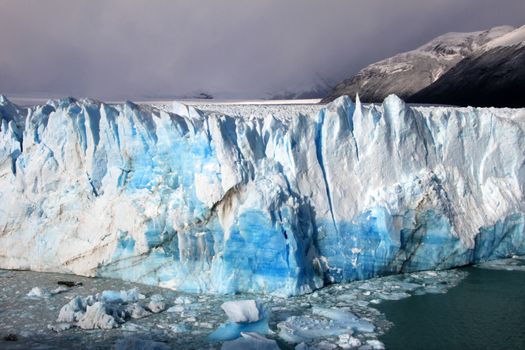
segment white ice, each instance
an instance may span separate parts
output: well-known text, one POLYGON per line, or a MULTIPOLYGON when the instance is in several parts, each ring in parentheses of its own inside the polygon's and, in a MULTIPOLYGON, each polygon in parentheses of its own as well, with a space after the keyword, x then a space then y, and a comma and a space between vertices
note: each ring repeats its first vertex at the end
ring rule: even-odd
POLYGON ((241 337, 234 340, 224 342, 220 350, 281 350, 275 340, 265 338, 257 333, 247 332, 242 332, 241 337))
MULTIPOLYGON (((0 267, 111 277, 185 291, 227 294, 250 292, 286 296, 310 293, 328 282, 346 282, 396 273, 450 268, 525 253, 525 181, 523 176, 525 127, 525 109, 431 107, 411 107, 392 94, 380 105, 363 105, 344 96, 325 106, 231 106, 216 107, 224 113, 178 104, 164 108, 128 103, 111 105, 91 100, 61 99, 23 109, 0 97, 0 259, 0 267)), ((103 296, 108 300, 127 299, 116 290, 103 296)), ((406 294, 389 294, 398 299, 406 294)))
POLYGON ((221 307, 229 318, 229 321, 238 323, 251 322, 255 322, 260 320, 264 315, 264 311, 261 305, 254 300, 238 300, 234 301, 229 301, 222 304, 221 307))

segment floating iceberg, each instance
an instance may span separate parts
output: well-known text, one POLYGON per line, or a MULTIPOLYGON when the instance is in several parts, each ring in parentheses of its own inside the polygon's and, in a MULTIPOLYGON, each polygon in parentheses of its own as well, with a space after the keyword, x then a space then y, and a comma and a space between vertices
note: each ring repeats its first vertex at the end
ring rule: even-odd
POLYGON ((229 321, 238 323, 243 322, 256 322, 263 318, 265 313, 263 308, 257 301, 253 300, 240 300, 238 301, 228 301, 222 304, 221 307, 227 315, 229 319, 229 321))
POLYGON ((525 111, 516 109, 490 109, 438 107, 410 107, 395 96, 388 97, 382 105, 363 105, 344 96, 315 112, 302 113, 299 107, 281 107, 279 114, 251 107, 249 113, 240 108, 230 116, 177 104, 170 109, 130 103, 111 105, 90 100, 62 99, 23 109, 2 97, 0 103, 0 267, 112 277, 192 292, 224 293, 257 292, 287 296, 309 292, 329 282, 342 282, 411 271, 440 269, 525 254, 525 111))
POLYGON ((57 324, 49 326, 52 329, 58 331, 66 330, 72 327, 78 327, 82 329, 110 329, 115 328, 124 323, 130 319, 139 319, 164 310, 165 305, 160 294, 155 294, 150 297, 150 301, 147 307, 149 311, 140 304, 137 300, 145 298, 137 289, 132 289, 127 291, 120 291, 120 292, 109 290, 85 297, 76 296, 61 308, 57 320, 57 324), (158 305, 162 302, 162 308, 158 305))
MULTIPOLYGON (((269 315, 261 304, 254 300, 241 300, 237 301, 228 301, 222 304, 221 307, 228 317, 228 322, 223 324, 209 336, 209 339, 213 341, 220 341, 237 339, 242 336, 246 339, 242 342, 251 342, 255 341, 248 336, 243 336, 244 333, 249 334, 255 333, 262 334, 267 334, 271 333, 268 323, 269 319, 269 315)), ((256 339, 254 340, 258 341, 261 339, 256 339)))

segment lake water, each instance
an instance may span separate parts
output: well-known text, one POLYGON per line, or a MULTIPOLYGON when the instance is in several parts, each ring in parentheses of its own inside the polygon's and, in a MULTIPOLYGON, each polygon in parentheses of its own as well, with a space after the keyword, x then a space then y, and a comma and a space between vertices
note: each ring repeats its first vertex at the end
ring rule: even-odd
POLYGON ((469 267, 464 269, 470 274, 456 287, 443 294, 430 294, 415 296, 399 301, 387 301, 377 306, 394 325, 381 339, 388 349, 503 349, 525 349, 525 271, 503 271, 469 267))
MULTIPOLYGON (((262 330, 267 340, 276 341, 282 350, 295 349, 296 344, 303 341, 314 349, 356 349, 363 345, 368 349, 378 349, 384 346, 378 339, 385 343, 387 349, 525 349, 525 271, 515 272, 467 268, 444 271, 430 271, 388 276, 365 281, 331 285, 310 294, 289 298, 281 298, 268 295, 193 295, 160 288, 104 278, 90 278, 52 273, 0 270, 0 349, 60 349, 73 347, 77 349, 113 349, 118 343, 134 341, 139 349, 153 343, 171 349, 222 349, 230 337, 215 338, 209 337, 220 329, 233 329, 221 307, 222 302, 256 298, 269 313, 269 332, 262 330), (162 296, 166 310, 136 319, 127 316, 113 329, 82 329, 68 323, 57 323, 60 309, 74 298, 118 293, 109 291, 129 291, 134 289, 144 296, 137 303, 147 306, 155 294, 162 296), (51 294, 61 280, 78 282, 74 287, 51 294), (30 295, 36 287, 47 290, 49 295, 30 295), (16 339, 3 339, 12 333, 16 339)), ((493 268, 502 269, 512 268, 525 270, 525 257, 491 263, 493 268)), ((245 324, 233 324, 234 329, 244 329, 245 324)))

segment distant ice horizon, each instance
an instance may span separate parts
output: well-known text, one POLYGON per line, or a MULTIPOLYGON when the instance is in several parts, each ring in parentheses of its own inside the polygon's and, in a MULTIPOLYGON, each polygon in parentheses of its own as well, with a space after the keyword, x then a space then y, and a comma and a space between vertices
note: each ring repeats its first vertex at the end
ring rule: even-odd
POLYGON ((124 103, 128 101, 138 104, 148 104, 152 105, 178 102, 190 105, 216 104, 218 105, 225 104, 248 105, 276 105, 313 104, 317 104, 321 102, 322 98, 308 99, 269 99, 223 98, 214 99, 182 98, 147 98, 143 97, 139 98, 119 99, 103 99, 80 96, 53 95, 49 96, 20 96, 8 94, 1 94, 17 105, 28 106, 43 104, 50 100, 56 100, 71 97, 77 99, 90 99, 111 104, 115 104, 124 103))

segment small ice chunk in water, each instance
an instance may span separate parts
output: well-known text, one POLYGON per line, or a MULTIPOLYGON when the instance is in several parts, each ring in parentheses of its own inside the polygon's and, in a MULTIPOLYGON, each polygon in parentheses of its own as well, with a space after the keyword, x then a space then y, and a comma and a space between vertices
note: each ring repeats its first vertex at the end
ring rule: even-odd
POLYGON ((354 337, 349 334, 344 334, 339 336, 339 342, 337 343, 340 348, 347 349, 356 348, 360 346, 361 346, 361 341, 357 338, 354 337))
POLYGON ((136 319, 142 318, 151 315, 151 313, 147 311, 143 306, 138 303, 135 303, 126 305, 124 310, 131 318, 136 319))
POLYGON ((54 289, 55 290, 50 291, 46 288, 36 287, 32 288, 30 292, 26 294, 28 297, 35 298, 48 298, 57 294, 64 292, 69 291, 69 288, 62 286, 60 286, 54 289))
POLYGON ((377 294, 377 295, 380 299, 385 300, 399 300, 404 299, 410 297, 410 294, 403 292, 382 293, 380 293, 382 292, 378 293, 377 294))
POLYGON ((68 303, 61 308, 57 321, 57 322, 61 323, 68 322, 75 322, 79 320, 83 315, 85 311, 86 307, 84 304, 82 299, 78 295, 68 303))
POLYGON ((92 305, 87 307, 85 314, 81 317, 77 324, 79 328, 86 329, 109 329, 116 328, 118 325, 115 319, 112 315, 109 315, 104 304, 101 302, 97 302, 92 305))
POLYGON ((502 259, 484 262, 476 265, 476 267, 480 268, 497 270, 516 271, 525 271, 525 265, 523 261, 523 257, 513 256, 512 258, 506 259, 502 259))
POLYGON ((175 305, 165 310, 169 313, 180 313, 184 312, 185 308, 181 305, 175 305))
POLYGON ((114 348, 116 350, 170 350, 171 347, 164 343, 151 340, 136 338, 138 337, 127 337, 117 341, 114 348))
POLYGON ((443 286, 432 285, 430 286, 425 286, 425 290, 424 288, 425 293, 432 294, 444 294, 447 292, 447 288, 443 286))
POLYGON ((333 350, 337 349, 337 345, 334 344, 325 340, 323 341, 321 341, 318 345, 317 343, 317 348, 320 350, 333 350))
POLYGON ((384 345, 381 341, 377 340, 367 340, 367 345, 371 346, 373 350, 381 350, 385 349, 385 347, 384 345))
POLYGON ((69 329, 72 328, 72 324, 70 323, 59 323, 52 325, 48 325, 48 329, 58 332, 64 331, 69 329))
POLYGON ((294 316, 288 317, 285 321, 278 323, 277 327, 279 328, 279 337, 284 340, 291 343, 298 343, 308 341, 312 339, 333 335, 336 335, 348 331, 346 330, 335 329, 331 328, 332 324, 327 321, 315 320, 308 316, 304 315, 302 316, 294 316))
POLYGON ((325 317, 337 322, 337 325, 352 329, 359 332, 374 332, 375 326, 370 322, 359 318, 354 314, 350 312, 336 309, 332 309, 317 307, 312 308, 312 313, 318 315, 325 317))
POLYGON ((232 340, 240 337, 241 333, 252 332, 263 334, 271 333, 268 324, 268 316, 262 305, 254 300, 242 300, 240 301, 231 301, 223 303, 220 307, 224 310, 228 317, 228 322, 222 325, 209 336, 209 339, 213 341, 219 341, 232 340))
POLYGON ((144 295, 140 294, 136 288, 134 288, 127 291, 123 290, 119 291, 107 290, 103 291, 98 299, 101 301, 106 302, 124 303, 131 302, 135 302, 140 299, 144 299, 145 297, 144 295))
POLYGON ((114 328, 118 326, 117 322, 113 316, 109 315, 106 309, 105 305, 98 301, 94 304, 87 307, 86 312, 80 319, 77 324, 77 326, 83 329, 109 329, 114 328))
POLYGON ((374 331, 375 327, 371 322, 359 318, 351 312, 340 310, 317 307, 312 308, 313 316, 321 316, 321 318, 315 318, 304 315, 302 316, 292 316, 288 318, 284 322, 280 322, 277 326, 280 330, 279 335, 283 340, 293 343, 297 343, 319 338, 333 336, 337 336, 354 331, 369 333, 374 331))
POLYGON ((249 332, 255 332, 261 334, 268 334, 271 332, 268 325, 268 316, 256 322, 244 322, 238 323, 234 322, 230 322, 223 324, 209 336, 209 339, 213 341, 219 341, 232 340, 238 338, 242 333, 249 332))
POLYGON ((337 321, 348 322, 352 322, 358 319, 357 316, 350 312, 345 311, 337 309, 333 309, 318 307, 316 306, 312 308, 312 313, 316 315, 318 315, 337 321))
POLYGON ((397 284, 401 289, 409 292, 413 291, 421 287, 421 285, 414 283, 398 281, 397 284))
POLYGON ((238 323, 251 322, 256 322, 260 320, 263 316, 264 312, 260 304, 253 300, 242 300, 238 301, 229 301, 222 304, 221 307, 228 316, 230 321, 238 323))
POLYGON ((189 331, 188 327, 186 325, 182 324, 174 324, 176 325, 171 325, 170 328, 171 332, 176 333, 184 333, 189 331))
POLYGON ((150 301, 147 306, 150 311, 154 313, 158 313, 165 310, 166 309, 166 305, 162 296, 163 295, 157 294, 155 294, 151 296, 150 301))
POLYGON ((241 337, 234 340, 224 342, 220 350, 280 350, 280 349, 275 340, 268 339, 261 335, 257 333, 247 332, 242 332, 241 337))
POLYGON ((121 326, 121 328, 123 331, 132 332, 148 332, 149 330, 147 328, 134 323, 128 322, 121 326))
POLYGON ((35 287, 31 289, 31 290, 27 295, 28 297, 39 298, 48 298, 52 296, 51 291, 50 293, 48 289, 45 288, 35 287))
POLYGON ((186 296, 179 296, 174 300, 174 304, 192 304, 194 301, 194 299, 190 297, 186 296))

